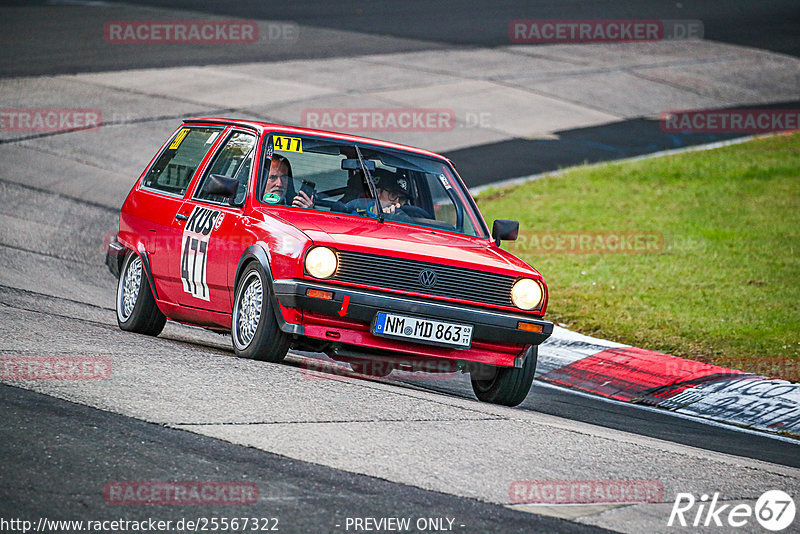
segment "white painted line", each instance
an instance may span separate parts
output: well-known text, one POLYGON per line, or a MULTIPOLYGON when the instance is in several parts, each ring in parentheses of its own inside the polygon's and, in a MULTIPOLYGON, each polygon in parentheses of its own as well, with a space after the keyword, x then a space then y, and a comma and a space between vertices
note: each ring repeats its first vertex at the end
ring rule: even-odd
POLYGON ((800 440, 770 433, 766 431, 754 430, 724 423, 713 420, 672 411, 666 409, 628 402, 620 401, 585 392, 556 385, 545 382, 537 378, 536 385, 571 393, 582 397, 622 406, 633 407, 647 411, 673 416, 679 418, 693 421, 711 426, 768 438, 779 441, 795 444, 800 444, 800 440))

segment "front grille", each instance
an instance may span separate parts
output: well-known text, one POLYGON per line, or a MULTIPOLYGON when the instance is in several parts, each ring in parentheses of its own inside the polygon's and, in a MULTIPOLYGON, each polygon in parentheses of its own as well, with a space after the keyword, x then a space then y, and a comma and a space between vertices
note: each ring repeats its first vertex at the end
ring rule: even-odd
POLYGON ((339 269, 332 279, 347 282, 374 286, 389 289, 393 289, 504 306, 513 306, 510 297, 511 288, 516 278, 512 276, 501 275, 425 262, 359 253, 339 251, 339 269), (436 282, 433 287, 425 287, 421 282, 421 273, 427 270, 435 273, 436 282))

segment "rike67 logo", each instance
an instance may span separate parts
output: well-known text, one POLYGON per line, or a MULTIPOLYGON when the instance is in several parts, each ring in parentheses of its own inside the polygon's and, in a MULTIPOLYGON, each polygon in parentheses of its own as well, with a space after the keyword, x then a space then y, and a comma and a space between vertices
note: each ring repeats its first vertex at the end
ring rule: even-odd
POLYGON ((762 494, 756 502, 754 507, 747 503, 719 505, 719 493, 714 493, 709 501, 709 495, 704 494, 697 498, 689 493, 678 493, 667 524, 668 526, 719 527, 735 528, 749 525, 753 518, 765 529, 772 531, 782 531, 794 523, 796 511, 795 504, 791 496, 780 490, 769 490, 762 494))
POLYGON ((181 277, 184 291, 200 299, 210 301, 207 279, 207 270, 209 243, 213 230, 219 227, 224 217, 224 213, 212 209, 199 206, 195 206, 187 221, 183 233, 181 247, 181 277))

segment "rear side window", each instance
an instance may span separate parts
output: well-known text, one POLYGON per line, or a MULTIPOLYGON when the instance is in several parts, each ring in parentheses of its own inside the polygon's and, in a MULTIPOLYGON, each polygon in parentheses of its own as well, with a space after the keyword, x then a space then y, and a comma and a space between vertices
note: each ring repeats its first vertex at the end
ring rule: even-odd
POLYGON ((222 130, 221 128, 203 127, 184 127, 174 136, 158 159, 148 172, 143 181, 144 186, 150 188, 182 196, 186 191, 196 170, 222 130))
POLYGON ((244 200, 252 166, 254 148, 256 143, 256 135, 240 132, 234 132, 219 151, 199 188, 196 198, 213 202, 227 204, 227 199, 220 196, 207 193, 204 189, 208 181, 208 177, 213 174, 222 175, 229 178, 235 178, 240 183, 233 203, 237 204, 244 200))

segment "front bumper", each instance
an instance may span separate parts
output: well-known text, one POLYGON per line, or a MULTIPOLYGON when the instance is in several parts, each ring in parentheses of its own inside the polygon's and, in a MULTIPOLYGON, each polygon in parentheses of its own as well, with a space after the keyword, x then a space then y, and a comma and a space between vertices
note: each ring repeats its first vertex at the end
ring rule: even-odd
POLYGON ((473 324, 473 341, 494 342, 505 345, 539 345, 553 333, 553 323, 526 315, 509 313, 454 304, 440 303, 411 297, 397 296, 377 291, 347 288, 338 285, 289 279, 274 280, 273 289, 277 300, 283 307, 300 309, 348 320, 371 324, 378 311, 391 312, 450 322, 473 324), (333 292, 333 299, 325 300, 307 296, 308 289, 314 289, 333 292), (519 330, 518 325, 520 321, 541 326, 542 333, 519 330), (346 311, 342 309, 345 297, 349 297, 346 311))

